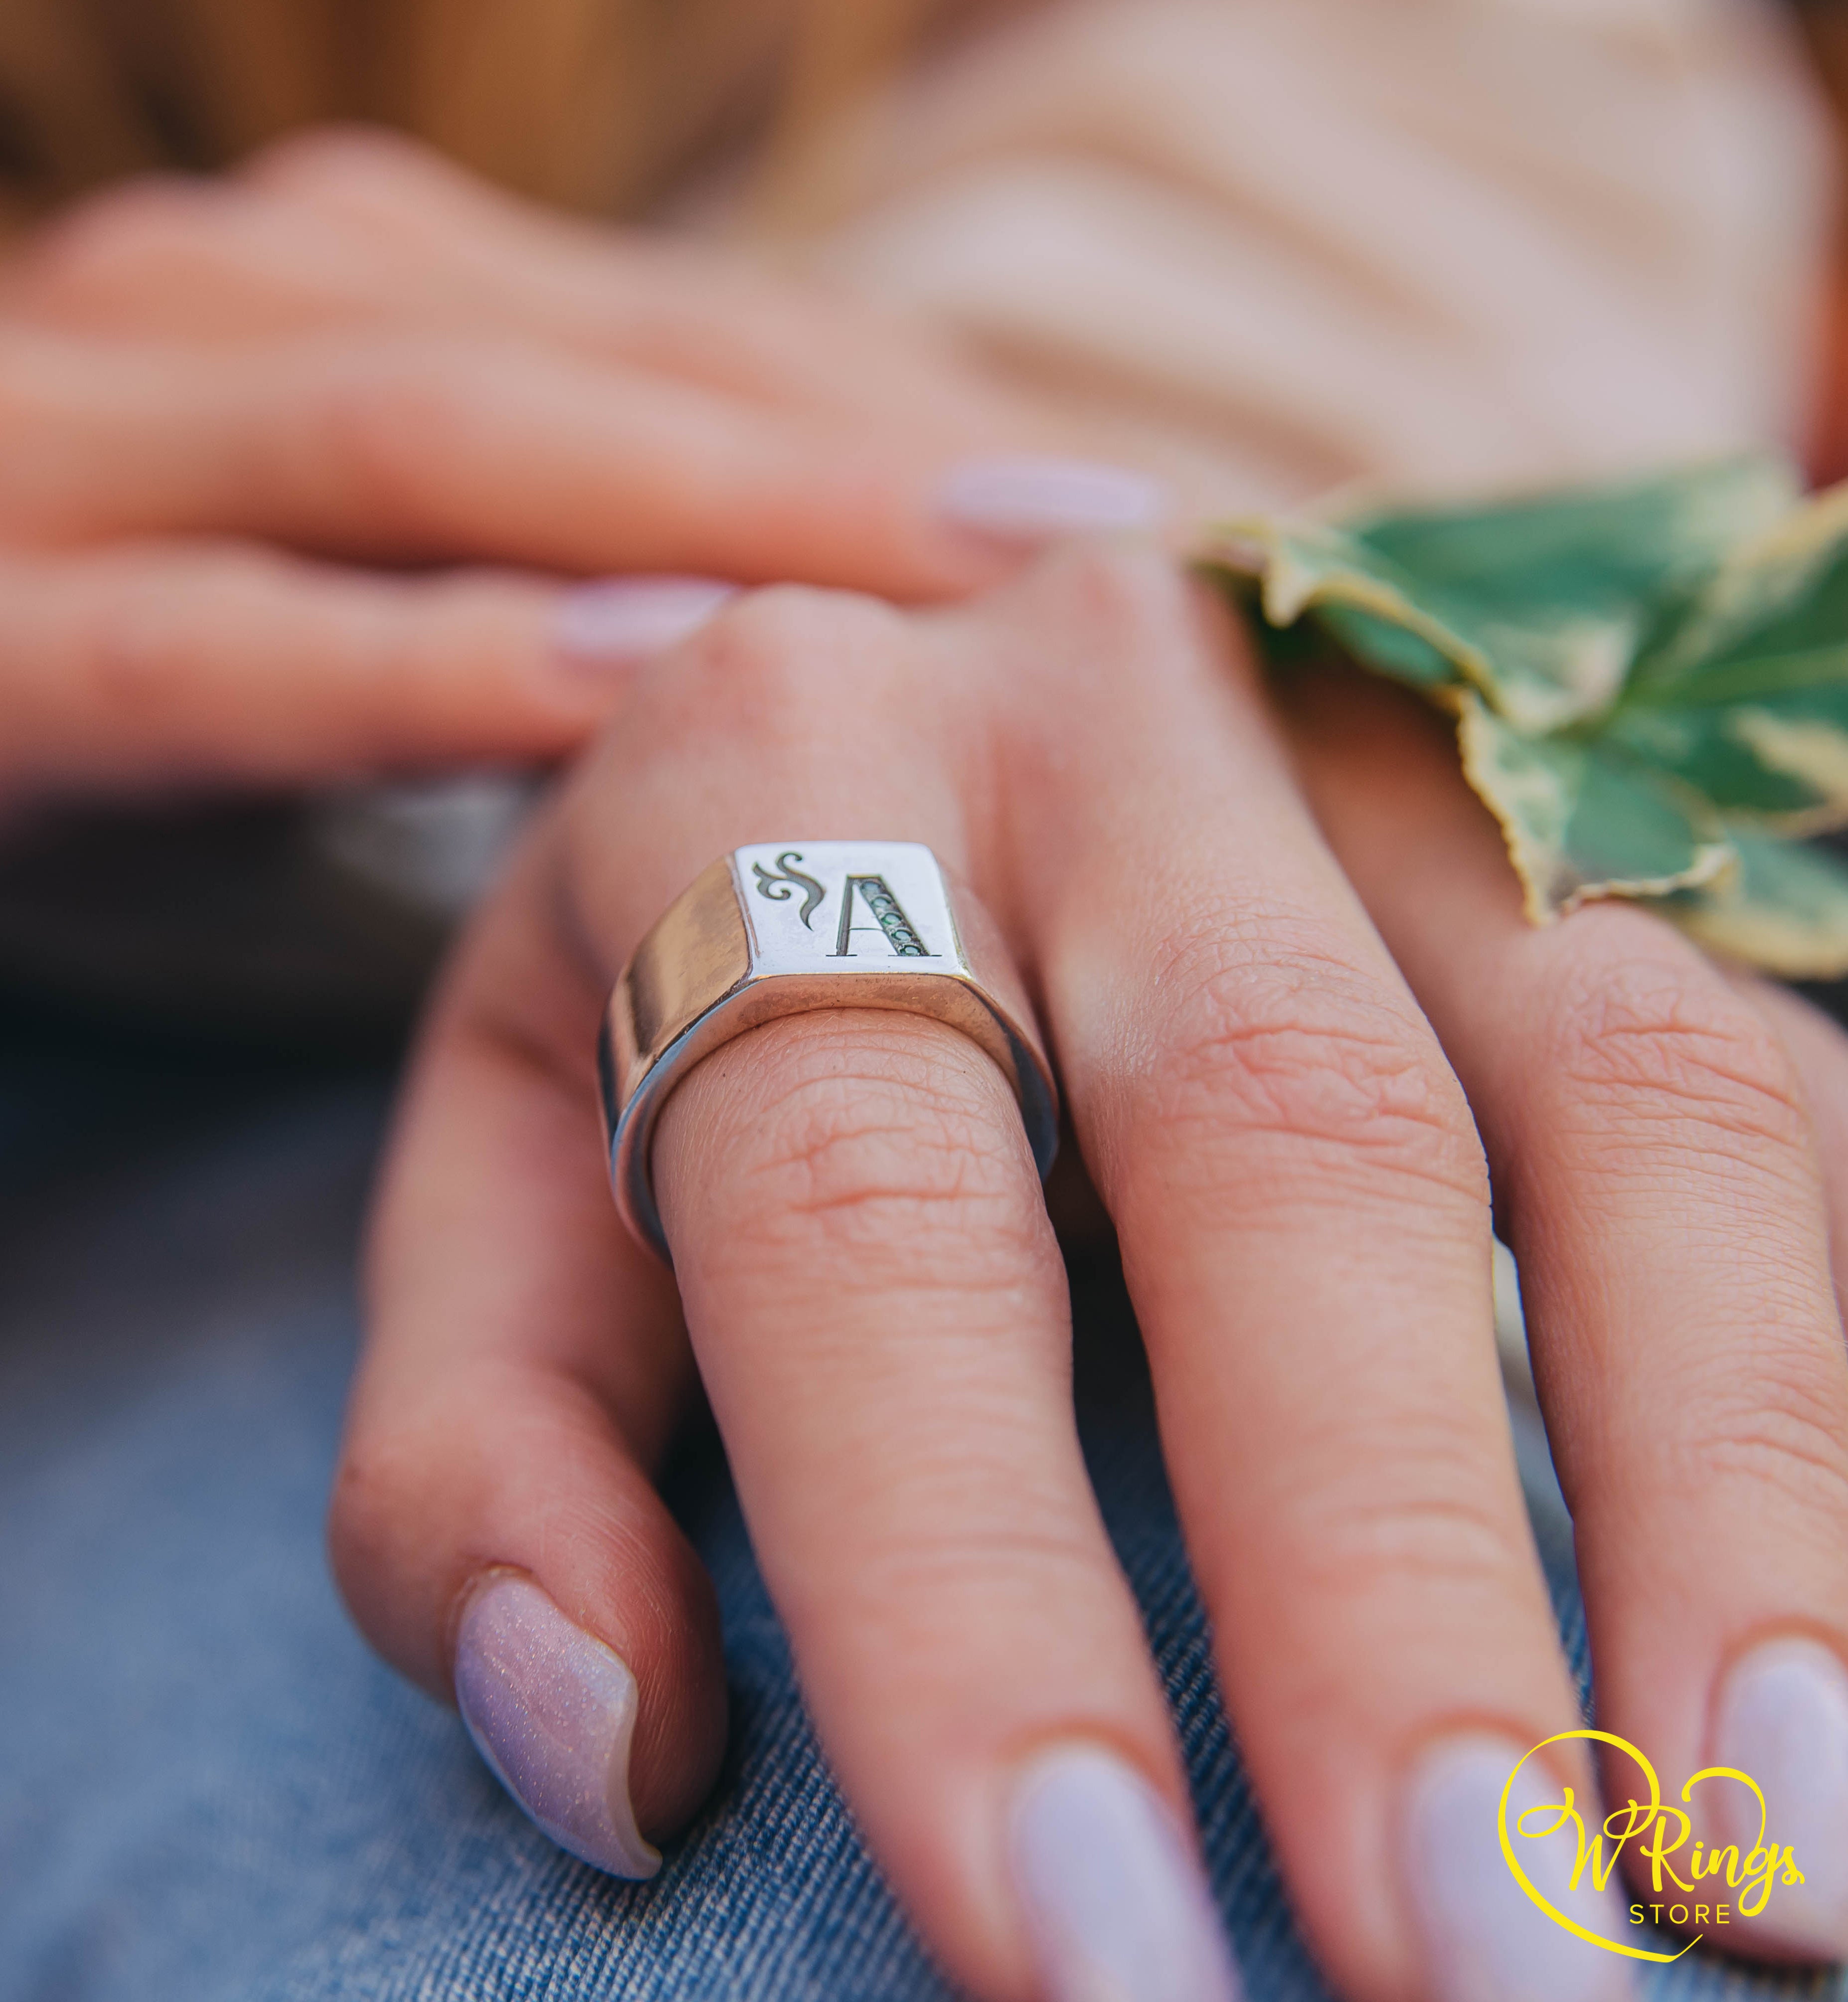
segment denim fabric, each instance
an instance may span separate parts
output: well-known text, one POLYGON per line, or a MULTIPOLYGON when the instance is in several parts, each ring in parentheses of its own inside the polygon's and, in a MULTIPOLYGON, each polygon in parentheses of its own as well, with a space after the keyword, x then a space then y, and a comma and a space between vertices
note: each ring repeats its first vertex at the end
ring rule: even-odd
MULTIPOLYGON (((455 1720, 375 1662, 345 1622, 323 1570, 319 1522, 354 1338, 350 1253, 381 1104, 376 1084, 328 1082, 277 1094, 238 1091, 190 1119, 169 1093, 154 1132, 117 1118, 92 1128, 94 1167, 70 1144, 78 1084, 33 1093, 0 1079, 0 1176, 12 1190, 0 1218, 0 1990, 4 2002, 500 2002, 500 1998, 919 2002, 947 1996, 859 1844, 803 1718, 786 1651, 717 1456, 696 1455, 675 1476, 676 1502, 720 1583, 734 1707, 732 1753, 713 1802, 650 1886, 622 1887, 567 1859, 523 1819, 482 1769, 455 1720)), ((1108 1279, 1082 1274, 1081 1390, 1087 1449, 1114 1536, 1141 1598, 1180 1722, 1213 1873, 1253 2002, 1306 2002, 1325 1994, 1295 1936, 1215 1690, 1202 1615, 1188 1577, 1155 1448, 1146 1390, 1108 1279)), ((1695 1959, 1652 1973, 1648 1993, 1675 2000, 1843 1994, 1835 1976, 1752 1974, 1695 1959)), ((1566 1528, 1531 1435, 1539 1532, 1576 1662, 1585 1662, 1566 1528)))

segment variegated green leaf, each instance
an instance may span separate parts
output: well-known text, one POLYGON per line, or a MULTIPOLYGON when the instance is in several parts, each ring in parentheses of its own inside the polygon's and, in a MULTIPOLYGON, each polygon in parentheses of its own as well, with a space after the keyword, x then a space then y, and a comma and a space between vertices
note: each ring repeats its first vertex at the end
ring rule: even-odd
POLYGON ((1590 898, 1616 896, 1648 898, 1717 881, 1735 866, 1735 851, 1717 821, 1660 776, 1591 738, 1532 736, 1515 731, 1472 692, 1463 697, 1458 731, 1466 776, 1501 824, 1532 923, 1545 923, 1590 898))
POLYGON ((1263 616, 1275 628, 1310 616, 1329 637, 1368 666, 1433 694, 1468 684, 1518 728, 1537 734, 1599 715, 1620 696, 1637 651, 1666 618, 1669 606, 1733 544, 1787 513, 1797 492, 1793 473, 1780 461, 1753 456, 1639 483, 1466 508, 1371 511, 1333 523, 1233 523, 1210 558, 1260 578, 1263 616))
POLYGON ((1464 591, 1442 587, 1399 567, 1358 535, 1330 525, 1251 521, 1232 524, 1230 535, 1261 550, 1261 611, 1271 627, 1289 628, 1309 613, 1329 639, 1376 670, 1431 694, 1471 685, 1518 726, 1535 732, 1552 730, 1609 704, 1619 690, 1645 615, 1631 606, 1608 616, 1584 616, 1572 606, 1535 608, 1524 621, 1498 616, 1464 591))
POLYGON ((1833 702, 1775 700, 1700 706, 1627 703, 1610 718, 1605 735, 1636 759, 1675 775, 1729 814, 1753 819, 1766 827, 1792 833, 1812 832, 1839 823, 1848 793, 1848 691, 1833 702))
POLYGON ((1635 753, 1675 772, 1724 811, 1801 832, 1848 821, 1848 487, 1823 496, 1738 547, 1679 606, 1639 656, 1610 731, 1635 753))
POLYGON ((1262 619, 1272 633, 1292 631, 1312 612, 1317 627, 1333 635, 1376 670, 1423 689, 1444 685, 1459 680, 1459 655, 1469 658, 1476 672, 1487 672, 1487 665, 1420 599, 1417 580, 1398 575, 1355 539, 1334 525, 1251 520, 1229 525, 1224 541, 1209 552, 1209 559, 1233 575, 1253 580, 1262 619))
POLYGON ((1697 940, 1709 948, 1786 978, 1837 978, 1848 975, 1848 867, 1828 851, 1735 828, 1731 830, 1740 867, 1724 881, 1667 900, 1664 909, 1697 940))
POLYGON ((1848 975, 1848 864, 1780 837, 1848 820, 1848 487, 1801 506, 1794 475, 1777 461, 1749 458, 1630 485, 1470 508, 1378 511, 1333 523, 1240 524, 1206 558, 1261 615, 1260 637, 1278 663, 1333 644, 1365 666, 1416 689, 1456 714, 1466 776, 1501 823, 1532 920, 1543 923, 1591 897, 1627 896, 1652 902, 1711 948, 1794 978, 1848 975))
POLYGON ((1438 588, 1459 591, 1512 623, 1522 623, 1532 610, 1609 609, 1658 598, 1679 579, 1703 576, 1738 545, 1783 521, 1801 496, 1794 469, 1777 455, 1745 455, 1637 480, 1465 507, 1383 510, 1346 519, 1342 525, 1402 570, 1438 588))

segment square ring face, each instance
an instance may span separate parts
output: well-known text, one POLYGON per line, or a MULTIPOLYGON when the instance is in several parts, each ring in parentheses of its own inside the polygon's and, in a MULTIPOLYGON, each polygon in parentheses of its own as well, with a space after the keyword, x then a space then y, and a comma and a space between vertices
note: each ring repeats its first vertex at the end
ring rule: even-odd
POLYGON ((907 842, 800 842, 739 848, 731 856, 732 873, 748 938, 752 978, 792 975, 967 975, 968 969, 941 870, 928 846, 907 842))

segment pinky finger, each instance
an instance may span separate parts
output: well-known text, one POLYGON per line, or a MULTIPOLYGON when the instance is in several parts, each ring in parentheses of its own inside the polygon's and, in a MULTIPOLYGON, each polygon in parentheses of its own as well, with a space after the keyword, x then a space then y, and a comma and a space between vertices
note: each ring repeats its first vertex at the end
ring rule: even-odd
POLYGON ((709 1579, 650 1477, 694 1390, 672 1279, 629 1243, 610 1205, 591 1070, 597 1003, 535 912, 530 844, 514 867, 526 900, 469 941, 438 1003, 397 1119, 367 1257, 368 1339, 351 1401, 329 1525, 334 1571, 357 1623, 385 1659, 435 1696, 454 1697, 479 1747, 510 1792, 548 1835, 586 1861, 622 1876, 648 1876, 657 1861, 650 1844, 683 1824, 710 1787, 724 1741, 726 1699, 716 1604, 709 1579))
POLYGON ((620 649, 596 657, 556 644, 564 591, 538 577, 486 571, 392 577, 316 563, 239 542, 143 542, 95 552, 0 560, 0 790, 214 781, 263 785, 303 783, 444 762, 542 761, 567 754, 596 729, 621 695, 620 649))

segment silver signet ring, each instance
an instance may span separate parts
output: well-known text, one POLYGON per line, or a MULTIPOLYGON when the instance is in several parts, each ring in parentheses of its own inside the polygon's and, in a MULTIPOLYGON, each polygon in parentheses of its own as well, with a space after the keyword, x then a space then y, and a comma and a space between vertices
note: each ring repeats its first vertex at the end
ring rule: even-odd
POLYGON ((884 1009, 922 1015, 957 1029, 979 1045, 1001 1069, 1018 1099, 1034 1160, 1044 1177, 1057 1149, 1058 1100, 1023 988, 992 920, 967 888, 953 883, 928 846, 912 842, 786 841, 741 847, 712 865, 675 902, 637 946, 612 992, 600 1043, 600 1080, 616 1204, 631 1233, 664 1258, 669 1257, 652 1188, 650 1154, 658 1114, 678 1079, 706 1055, 756 1026, 781 1016, 842 1007, 884 1009))

